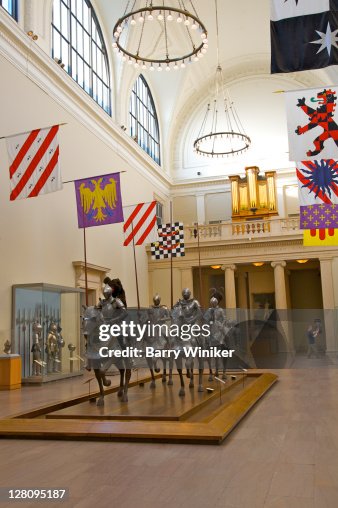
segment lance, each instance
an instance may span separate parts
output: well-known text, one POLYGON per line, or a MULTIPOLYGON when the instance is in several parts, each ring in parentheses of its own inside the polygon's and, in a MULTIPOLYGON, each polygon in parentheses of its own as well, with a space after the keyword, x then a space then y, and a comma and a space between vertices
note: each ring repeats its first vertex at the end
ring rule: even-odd
POLYGON ((18 353, 21 354, 21 325, 20 308, 17 313, 16 323, 18 326, 18 353))
POLYGON ((26 313, 24 308, 23 311, 23 316, 21 320, 23 336, 23 348, 25 356, 24 369, 24 375, 26 378, 27 372, 26 374, 27 366, 27 358, 29 358, 29 354, 27 353, 26 334, 26 313))

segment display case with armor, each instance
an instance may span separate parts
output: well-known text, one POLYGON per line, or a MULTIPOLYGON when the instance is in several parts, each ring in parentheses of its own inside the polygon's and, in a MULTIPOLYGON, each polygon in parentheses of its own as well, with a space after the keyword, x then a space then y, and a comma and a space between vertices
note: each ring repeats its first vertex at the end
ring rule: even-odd
POLYGON ((12 338, 11 345, 12 351, 20 355, 22 359, 22 382, 27 383, 40 383, 82 374, 84 362, 84 347, 81 341, 81 299, 82 289, 65 287, 42 283, 16 285, 12 286, 12 338))

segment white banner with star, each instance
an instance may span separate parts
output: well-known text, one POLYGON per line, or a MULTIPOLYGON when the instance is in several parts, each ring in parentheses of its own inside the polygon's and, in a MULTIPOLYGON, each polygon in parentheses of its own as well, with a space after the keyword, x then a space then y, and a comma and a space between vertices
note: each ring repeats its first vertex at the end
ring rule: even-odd
POLYGON ((285 93, 288 131, 289 149, 289 161, 295 161, 330 159, 338 160, 338 113, 336 109, 338 93, 338 87, 326 87, 328 88, 309 89, 294 91, 285 93))
POLYGON ((330 7, 330 0, 270 0, 271 10, 271 21, 277 21, 283 19, 294 17, 320 13, 322 12, 329 11, 330 7))
POLYGON ((338 0, 271 0, 271 21, 270 25, 271 37, 271 73, 298 71, 323 68, 332 65, 338 64, 338 0))

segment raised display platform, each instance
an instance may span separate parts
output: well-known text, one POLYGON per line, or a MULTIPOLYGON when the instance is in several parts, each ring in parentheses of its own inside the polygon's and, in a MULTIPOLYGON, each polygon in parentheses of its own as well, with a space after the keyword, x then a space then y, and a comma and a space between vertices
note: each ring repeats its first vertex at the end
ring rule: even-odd
POLYGON ((106 389, 105 406, 99 407, 92 402, 93 394, 39 408, 28 413, 17 415, 11 419, 0 420, 0 437, 6 437, 44 439, 67 439, 137 441, 213 444, 220 444, 251 408, 277 380, 277 376, 271 373, 262 373, 251 371, 247 373, 229 373, 225 384, 215 381, 208 381, 208 375, 204 376, 203 383, 206 391, 199 393, 196 386, 193 390, 186 386, 186 397, 178 397, 179 379, 175 374, 173 386, 168 386, 157 379, 155 389, 150 389, 150 377, 132 382, 128 392, 129 402, 123 404, 116 395, 117 387, 106 389))

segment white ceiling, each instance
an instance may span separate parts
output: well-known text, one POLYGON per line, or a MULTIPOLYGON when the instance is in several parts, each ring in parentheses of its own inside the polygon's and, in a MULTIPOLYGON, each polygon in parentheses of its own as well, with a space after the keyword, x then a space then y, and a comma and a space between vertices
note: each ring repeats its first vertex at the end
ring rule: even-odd
MULTIPOLYGON (((218 0, 220 44, 220 60, 225 73, 225 80, 245 130, 252 140, 251 148, 241 157, 214 160, 195 155, 192 146, 199 130, 208 100, 217 64, 215 0, 192 0, 200 18, 207 28, 209 45, 208 51, 204 58, 183 70, 159 73, 144 71, 145 76, 152 89, 160 120, 162 145, 165 149, 165 163, 169 165, 176 180, 197 178, 197 172, 201 172, 201 178, 215 177, 244 172, 245 165, 258 165, 262 170, 288 168, 295 166, 288 159, 287 133, 283 94, 275 94, 275 90, 286 90, 335 83, 336 68, 289 74, 270 75, 270 16, 268 0, 218 0)), ((106 0, 96 0, 96 5, 107 32, 111 38, 114 24, 123 13, 127 4, 127 0, 114 1, 106 0)), ((138 72, 131 69, 129 65, 118 75, 121 82, 130 80, 130 71, 136 77, 138 72)), ((166 0, 165 4, 177 6, 177 0, 166 0)), ((136 6, 145 5, 145 0, 138 0, 136 6)), ((115 62, 120 56, 113 55, 115 62)))

